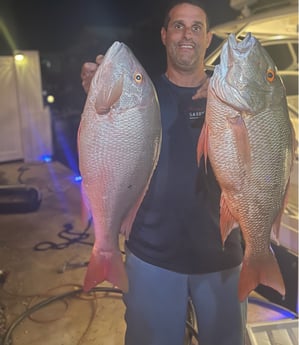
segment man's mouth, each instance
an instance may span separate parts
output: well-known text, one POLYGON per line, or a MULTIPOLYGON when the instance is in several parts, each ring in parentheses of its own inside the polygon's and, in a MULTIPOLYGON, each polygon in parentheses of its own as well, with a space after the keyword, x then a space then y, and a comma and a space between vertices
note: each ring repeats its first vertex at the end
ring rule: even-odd
POLYGON ((179 48, 188 49, 194 49, 194 44, 190 43, 179 43, 179 48))

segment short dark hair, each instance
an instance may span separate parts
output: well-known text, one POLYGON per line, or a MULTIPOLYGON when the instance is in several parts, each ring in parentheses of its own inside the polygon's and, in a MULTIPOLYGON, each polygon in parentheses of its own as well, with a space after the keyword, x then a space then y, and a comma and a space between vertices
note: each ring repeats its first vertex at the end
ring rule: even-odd
POLYGON ((172 0, 167 7, 165 14, 163 23, 163 27, 167 30, 168 25, 170 20, 170 16, 169 14, 172 9, 173 8, 178 5, 186 3, 186 4, 190 4, 196 6, 200 8, 205 12, 206 16, 207 31, 209 31, 210 27, 210 23, 206 7, 204 3, 202 1, 198 0, 172 0))

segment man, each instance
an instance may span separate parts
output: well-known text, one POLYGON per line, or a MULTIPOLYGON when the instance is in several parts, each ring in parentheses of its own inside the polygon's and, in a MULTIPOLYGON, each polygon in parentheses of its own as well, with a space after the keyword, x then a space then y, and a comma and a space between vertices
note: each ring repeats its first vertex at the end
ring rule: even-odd
MULTIPOLYGON (((167 59, 167 68, 165 73, 154 81, 160 103, 162 124, 162 146, 159 161, 151 181, 149 189, 137 214, 129 239, 126 244, 126 265, 129 281, 129 292, 123 295, 126 308, 125 318, 127 325, 125 345, 183 345, 184 341, 188 298, 191 298, 197 317, 200 345, 244 345, 244 332, 246 305, 239 304, 237 291, 242 253, 241 241, 238 229, 233 230, 223 248, 219 228, 219 208, 220 190, 209 165, 206 175, 203 163, 197 168, 196 155, 197 142, 203 123, 206 104, 206 98, 198 98, 205 95, 208 77, 204 69, 204 56, 212 38, 206 12, 201 2, 197 0, 187 0, 173 2, 169 7, 161 33, 161 39, 166 49, 167 59)), ((84 89, 88 90, 91 77, 97 66, 92 64, 84 64, 82 76, 84 89)), ((99 56, 98 63, 102 62, 99 56)))

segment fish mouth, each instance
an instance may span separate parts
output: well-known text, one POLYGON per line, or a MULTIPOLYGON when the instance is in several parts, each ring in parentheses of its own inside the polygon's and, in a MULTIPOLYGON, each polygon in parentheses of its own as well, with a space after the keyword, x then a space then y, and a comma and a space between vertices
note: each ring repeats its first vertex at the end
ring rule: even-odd
POLYGON ((241 53, 243 53, 250 49, 250 47, 254 45, 255 41, 253 36, 252 36, 250 32, 247 32, 245 37, 242 41, 238 41, 235 35, 236 34, 230 34, 228 38, 228 43, 229 47, 241 53))
POLYGON ((108 59, 112 59, 114 57, 123 49, 124 45, 122 42, 116 41, 115 41, 110 48, 109 48, 104 57, 105 58, 108 60, 108 59))

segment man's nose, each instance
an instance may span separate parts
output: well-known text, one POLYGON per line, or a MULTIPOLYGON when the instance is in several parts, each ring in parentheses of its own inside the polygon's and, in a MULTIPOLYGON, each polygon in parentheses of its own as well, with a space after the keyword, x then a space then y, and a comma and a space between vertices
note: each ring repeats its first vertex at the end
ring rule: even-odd
POLYGON ((187 39, 188 38, 192 37, 192 28, 190 27, 185 27, 184 30, 184 35, 187 39))

